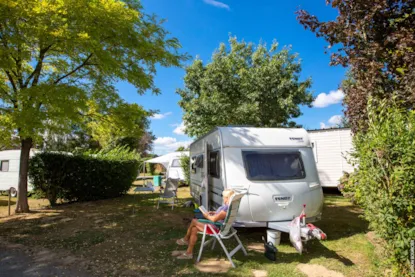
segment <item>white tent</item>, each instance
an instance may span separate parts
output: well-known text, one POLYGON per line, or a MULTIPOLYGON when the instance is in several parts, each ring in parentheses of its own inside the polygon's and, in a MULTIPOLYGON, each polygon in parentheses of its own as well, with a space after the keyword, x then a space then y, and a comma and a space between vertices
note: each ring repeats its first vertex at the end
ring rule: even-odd
POLYGON ((182 151, 180 152, 174 152, 158 157, 145 161, 145 163, 162 164, 166 169, 166 178, 171 178, 184 180, 184 174, 179 162, 177 162, 183 155, 188 156, 189 156, 189 151, 182 151))

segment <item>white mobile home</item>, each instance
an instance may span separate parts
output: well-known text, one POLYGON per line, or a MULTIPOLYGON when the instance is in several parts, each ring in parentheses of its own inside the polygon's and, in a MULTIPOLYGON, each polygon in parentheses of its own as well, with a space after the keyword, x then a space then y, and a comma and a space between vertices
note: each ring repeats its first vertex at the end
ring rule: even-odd
MULTIPOLYGON (((14 188, 17 192, 19 178, 20 160, 20 150, 7 150, 5 151, 0 151, 0 191, 4 191, 14 188)), ((30 156, 33 156, 36 150, 31 150, 30 156)), ((30 190, 30 185, 27 189, 30 190)))
POLYGON ((315 158, 318 172, 322 187, 336 187, 339 183, 339 179, 343 176, 343 172, 353 172, 354 168, 348 163, 349 153, 353 150, 352 141, 352 136, 350 128, 339 128, 335 129, 330 129, 312 130, 308 131, 311 143, 312 144, 315 158))
POLYGON ((213 209, 222 204, 221 192, 225 189, 246 190, 247 194, 243 198, 239 207, 237 221, 239 226, 252 227, 267 227, 271 229, 286 231, 286 227, 292 219, 300 214, 305 204, 308 223, 320 219, 323 203, 323 195, 319 180, 310 140, 305 129, 254 128, 246 127, 218 127, 194 142, 190 145, 191 173, 191 194, 197 203, 202 204, 209 209, 213 209), (281 230, 280 226, 285 226, 281 230))

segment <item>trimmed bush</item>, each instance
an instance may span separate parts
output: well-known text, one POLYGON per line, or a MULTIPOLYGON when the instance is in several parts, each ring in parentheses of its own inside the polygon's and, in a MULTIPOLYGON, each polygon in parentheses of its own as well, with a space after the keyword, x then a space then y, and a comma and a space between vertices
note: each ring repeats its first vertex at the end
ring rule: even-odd
POLYGON ((382 101, 376 105, 370 101, 368 108, 368 127, 366 132, 356 134, 353 140, 355 151, 354 155, 355 161, 359 168, 350 178, 347 189, 352 190, 357 203, 363 207, 365 213, 365 217, 369 222, 371 228, 388 243, 386 250, 394 269, 394 276, 410 276, 410 256, 411 240, 415 239, 415 112, 400 108, 386 101, 382 101))
POLYGON ((81 156, 73 156, 57 153, 48 153, 44 152, 36 155, 30 160, 29 171, 29 175, 35 190, 40 192, 49 200, 51 205, 55 205, 58 198, 70 201, 87 201, 117 197, 126 193, 129 189, 137 176, 139 165, 138 160, 116 160, 113 158, 107 159, 85 155, 81 156))

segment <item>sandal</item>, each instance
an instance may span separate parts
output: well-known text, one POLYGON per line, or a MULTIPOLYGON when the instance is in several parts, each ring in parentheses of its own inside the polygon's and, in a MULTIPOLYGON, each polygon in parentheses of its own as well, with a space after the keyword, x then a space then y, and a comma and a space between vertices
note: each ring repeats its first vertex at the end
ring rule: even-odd
POLYGON ((187 246, 189 243, 183 238, 182 238, 178 240, 177 239, 176 244, 184 246, 187 246))
POLYGON ((176 250, 172 252, 171 256, 176 257, 182 255, 184 253, 186 253, 186 250, 176 250))
POLYGON ((186 253, 180 254, 182 255, 177 256, 177 259, 184 260, 188 260, 193 259, 193 255, 191 254, 189 254, 185 252, 186 253))

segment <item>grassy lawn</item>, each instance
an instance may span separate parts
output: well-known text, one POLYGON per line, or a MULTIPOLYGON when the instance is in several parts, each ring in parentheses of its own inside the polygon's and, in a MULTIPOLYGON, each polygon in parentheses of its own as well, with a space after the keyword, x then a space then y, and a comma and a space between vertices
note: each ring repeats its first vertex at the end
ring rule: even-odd
MULTIPOLYGON (((29 247, 43 247, 58 252, 65 252, 82 261, 81 266, 98 276, 195 276, 210 276, 212 273, 201 273, 192 261, 178 261, 171 257, 171 251, 181 248, 175 244, 175 240, 183 236, 189 220, 192 216, 192 208, 176 208, 172 211, 170 207, 164 206, 159 210, 155 209, 155 200, 158 194, 154 194, 128 195, 115 199, 83 203, 63 204, 54 209, 39 209, 30 214, 5 217, 7 209, 3 204, 7 197, 0 196, 0 237, 10 242, 22 244, 29 247)), ((323 242, 315 241, 309 242, 307 246, 308 252, 302 255, 297 254, 289 242, 288 235, 283 235, 276 262, 271 262, 262 255, 261 237, 266 236, 265 229, 239 229, 240 238, 248 249, 248 257, 243 256, 242 252, 237 253, 234 259, 237 267, 219 275, 234 276, 253 276, 253 270, 266 270, 269 276, 307 276, 299 271, 299 264, 321 265, 328 269, 341 273, 345 276, 384 276, 379 251, 370 242, 367 235, 367 223, 358 217, 362 211, 340 196, 330 195, 325 198, 323 221, 316 223, 328 234, 328 240, 323 242)), ((220 248, 216 247, 215 251, 207 250, 201 261, 215 261, 218 257, 224 259, 224 255, 220 248)), ((189 200, 189 188, 180 188, 179 195, 181 202, 189 200)), ((36 210, 44 201, 31 199, 30 203, 36 210)), ((229 248, 234 245, 228 241, 229 248)), ((210 265, 206 263, 205 270, 210 265)))

